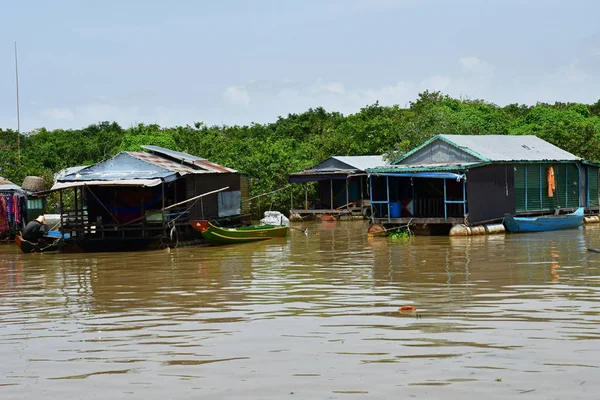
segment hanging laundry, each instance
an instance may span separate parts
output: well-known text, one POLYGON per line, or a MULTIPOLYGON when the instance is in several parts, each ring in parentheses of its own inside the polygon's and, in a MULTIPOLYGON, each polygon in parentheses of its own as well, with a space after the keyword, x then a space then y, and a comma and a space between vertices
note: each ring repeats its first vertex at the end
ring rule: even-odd
POLYGON ((20 200, 20 196, 16 194, 14 194, 13 197, 13 204, 15 220, 18 224, 19 223, 21 222, 20 217, 21 213, 20 212, 20 204, 21 204, 20 200))
POLYGON ((12 200, 12 196, 9 195, 5 197, 6 201, 6 213, 8 220, 9 223, 13 221, 13 215, 14 215, 13 211, 12 200))
POLYGON ((0 234, 4 233, 8 231, 9 231, 9 226, 7 217, 8 215, 7 208, 7 204, 6 200, 4 196, 0 196, 0 234))
POLYGON ((547 171, 547 179, 548 193, 548 197, 553 197, 556 189, 556 186, 554 172, 553 167, 549 167, 547 171))

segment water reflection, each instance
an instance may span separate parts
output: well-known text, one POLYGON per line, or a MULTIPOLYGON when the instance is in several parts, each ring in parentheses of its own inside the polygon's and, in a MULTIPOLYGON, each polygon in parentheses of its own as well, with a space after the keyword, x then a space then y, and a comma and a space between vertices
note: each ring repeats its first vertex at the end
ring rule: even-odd
POLYGON ((536 398, 595 398, 599 317, 600 254, 586 252, 586 247, 600 247, 600 227, 551 233, 457 238, 419 237, 403 240, 366 237, 364 222, 307 223, 308 235, 294 230, 289 238, 234 246, 185 248, 142 253, 96 254, 19 254, 11 247, 0 247, 0 381, 2 398, 20 398, 25 391, 35 398, 80 398, 90 390, 100 390, 107 398, 279 398, 293 395, 303 398, 376 398, 410 396, 462 398, 499 397, 521 394, 536 398), (399 306, 412 303, 421 315, 397 313, 399 306))

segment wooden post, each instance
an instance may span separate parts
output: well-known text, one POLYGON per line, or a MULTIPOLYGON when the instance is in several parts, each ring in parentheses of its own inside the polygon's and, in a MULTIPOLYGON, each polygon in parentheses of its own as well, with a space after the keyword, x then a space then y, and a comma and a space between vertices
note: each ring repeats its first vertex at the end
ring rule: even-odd
POLYGON ((308 202, 308 183, 305 183, 305 210, 307 210, 309 209, 308 202))
POLYGON ((371 223, 374 223, 375 219, 373 203, 373 181, 372 176, 370 176, 368 177, 369 183, 369 188, 368 186, 369 192, 370 201, 371 217, 370 216, 371 223))
POLYGON ((387 199, 387 205, 388 223, 392 222, 391 221, 391 215, 390 202, 389 183, 389 176, 386 176, 386 181, 387 199))
POLYGON ((360 192, 361 208, 364 199, 363 190, 363 176, 361 176, 360 179, 360 192))
POLYGON ((333 211, 333 181, 334 180, 330 179, 330 203, 331 211, 333 211))
POLYGON ((64 208, 63 203, 62 190, 60 190, 59 193, 59 203, 60 211, 59 209, 61 232, 61 236, 64 241, 64 232, 63 213, 64 208))
POLYGON ((347 177, 346 180, 346 209, 349 210, 349 182, 351 178, 349 177, 347 177))
POLYGON ((162 196, 162 205, 161 209, 162 217, 163 235, 166 235, 165 218, 165 183, 163 180, 161 184, 162 196))
MULTIPOLYGON (((144 217, 145 210, 144 209, 144 196, 145 188, 143 185, 141 188, 140 204, 141 212, 141 217, 144 217)), ((143 239, 145 236, 145 218, 142 218, 141 223, 141 235, 143 239)))
POLYGON ((74 187, 74 208, 75 224, 77 231, 79 227, 78 202, 78 198, 77 191, 77 187, 74 187))
POLYGON ((446 204, 447 198, 447 191, 446 182, 446 178, 443 179, 444 187, 444 218, 446 221, 447 217, 447 202, 446 204))

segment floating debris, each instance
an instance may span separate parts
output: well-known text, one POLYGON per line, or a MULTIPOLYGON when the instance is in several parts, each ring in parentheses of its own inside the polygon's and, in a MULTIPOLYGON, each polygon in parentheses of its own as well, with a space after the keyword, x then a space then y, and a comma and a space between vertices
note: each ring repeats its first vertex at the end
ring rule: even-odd
POLYGON ((415 313, 416 311, 416 307, 412 305, 403 305, 405 306, 401 306, 398 310, 398 312, 404 314, 415 313))

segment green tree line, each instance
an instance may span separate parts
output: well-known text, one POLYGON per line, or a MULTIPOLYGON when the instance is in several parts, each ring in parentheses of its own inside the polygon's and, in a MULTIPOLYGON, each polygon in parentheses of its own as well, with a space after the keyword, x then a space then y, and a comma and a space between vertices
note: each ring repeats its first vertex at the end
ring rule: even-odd
MULTIPOLYGON (((464 134, 535 135, 580 157, 590 160, 600 160, 600 101, 590 105, 577 103, 539 103, 534 106, 511 104, 503 107, 481 100, 457 99, 441 93, 425 91, 405 108, 394 106, 368 105, 356 113, 347 116, 318 107, 299 114, 290 114, 271 123, 242 126, 209 126, 199 121, 192 125, 169 127, 142 124, 124 128, 113 122, 102 122, 80 129, 40 129, 20 136, 13 130, 0 130, 0 175, 20 185, 26 175, 43 176, 48 187, 53 183, 55 173, 66 167, 91 164, 108 158, 122 151, 140 151, 140 145, 155 145, 189 153, 235 169, 251 178, 251 197, 273 191, 286 185, 289 173, 301 171, 333 155, 362 155, 385 154, 390 160, 419 145, 436 134, 464 134), (20 139, 20 163, 16 145, 20 139)), ((255 216, 267 209, 290 210, 290 192, 286 190, 256 199, 251 205, 255 216)), ((296 184, 293 192, 298 204, 302 201, 305 190, 296 184)))

